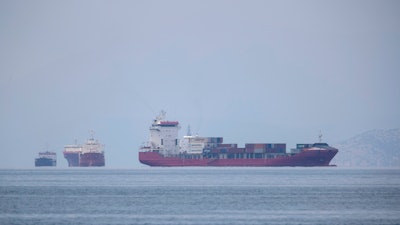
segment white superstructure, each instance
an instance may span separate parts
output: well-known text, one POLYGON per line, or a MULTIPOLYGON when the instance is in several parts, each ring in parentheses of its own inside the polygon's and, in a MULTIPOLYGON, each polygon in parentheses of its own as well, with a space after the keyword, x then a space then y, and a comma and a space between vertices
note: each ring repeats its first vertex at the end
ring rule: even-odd
POLYGON ((103 145, 98 142, 98 140, 96 140, 92 137, 93 138, 88 139, 86 143, 82 145, 82 153, 103 153, 103 145))
POLYGON ((64 152, 73 153, 78 153, 82 152, 82 147, 78 145, 65 145, 64 148, 64 152))
POLYGON ((150 128, 150 138, 149 142, 150 146, 149 147, 153 150, 159 150, 161 154, 166 155, 174 155, 179 153, 178 138, 178 134, 180 127, 179 122, 175 121, 164 121, 166 112, 162 111, 160 115, 156 117, 152 124, 150 128))
POLYGON ((165 112, 161 111, 160 115, 154 119, 152 124, 149 129, 150 131, 150 138, 148 143, 143 145, 140 149, 142 152, 153 151, 157 151, 161 154, 165 156, 169 156, 181 154, 203 154, 206 149, 216 148, 220 144, 222 143, 223 137, 201 137, 197 135, 193 136, 188 131, 188 135, 184 136, 179 142, 178 136, 179 128, 180 130, 179 122, 175 121, 165 121, 165 112))
POLYGON ((181 153, 198 154, 202 154, 203 152, 203 150, 206 146, 207 142, 206 138, 204 138, 196 136, 184 136, 182 140, 180 142, 180 151, 181 153))
POLYGON ((39 158, 47 158, 53 160, 55 160, 56 162, 57 157, 55 152, 51 152, 48 151, 44 152, 39 152, 39 158))
POLYGON ((86 142, 86 143, 80 145, 76 144, 72 145, 65 145, 64 148, 64 152, 69 153, 103 153, 104 151, 104 145, 100 143, 99 142, 99 141, 94 139, 94 133, 95 132, 91 131, 91 138, 89 138, 86 142))

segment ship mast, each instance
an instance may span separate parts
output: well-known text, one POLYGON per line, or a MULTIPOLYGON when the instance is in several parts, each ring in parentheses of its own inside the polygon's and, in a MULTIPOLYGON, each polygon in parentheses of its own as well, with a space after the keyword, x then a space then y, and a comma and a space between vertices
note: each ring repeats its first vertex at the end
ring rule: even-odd
POLYGON ((321 130, 319 132, 319 137, 318 135, 319 141, 319 143, 322 143, 322 138, 323 136, 321 130))
POLYGON ((163 110, 161 110, 160 115, 156 117, 156 118, 157 121, 161 121, 165 119, 166 115, 166 112, 163 110))
POLYGON ((94 140, 94 134, 95 134, 94 130, 90 130, 89 132, 92 140, 94 140))

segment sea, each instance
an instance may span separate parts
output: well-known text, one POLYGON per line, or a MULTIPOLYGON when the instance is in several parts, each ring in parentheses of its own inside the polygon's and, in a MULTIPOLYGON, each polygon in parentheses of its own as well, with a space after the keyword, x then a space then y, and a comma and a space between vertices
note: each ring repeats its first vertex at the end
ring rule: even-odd
POLYGON ((135 169, 80 168, 39 168, 22 170, 12 169, 0 169, 0 224, 75 224, 197 224, 219 224, 223 225, 248 224, 400 224, 400 169, 378 169, 326 167, 298 168, 231 168, 227 167, 221 168, 162 168, 143 167, 135 169))

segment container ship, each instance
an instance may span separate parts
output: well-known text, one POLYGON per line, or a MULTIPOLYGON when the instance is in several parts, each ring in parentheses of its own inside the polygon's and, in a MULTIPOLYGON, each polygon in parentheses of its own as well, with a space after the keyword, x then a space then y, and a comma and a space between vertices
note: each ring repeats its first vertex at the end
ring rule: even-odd
POLYGON ((57 157, 55 152, 51 152, 47 151, 45 152, 39 152, 39 157, 35 159, 35 167, 52 166, 56 166, 57 161, 57 157))
POLYGON ((86 143, 79 145, 77 144, 64 146, 64 150, 63 153, 68 162, 68 167, 100 167, 105 166, 104 147, 105 146, 101 144, 93 138, 93 131, 92 133, 92 137, 86 141, 86 143))
POLYGON ((144 164, 151 166, 171 167, 182 166, 209 166, 222 167, 233 166, 237 167, 241 166, 256 167, 289 166, 293 167, 332 166, 330 162, 339 150, 321 142, 322 135, 320 135, 320 142, 311 144, 307 143, 297 144, 295 148, 286 151, 286 143, 251 143, 245 144, 245 147, 240 147, 236 144, 223 143, 223 137, 202 137, 195 135, 191 135, 190 132, 180 140, 178 138, 178 132, 180 128, 178 121, 169 121, 165 120, 165 112, 161 112, 161 114, 154 119, 150 127, 150 141, 139 148, 139 161, 144 164))

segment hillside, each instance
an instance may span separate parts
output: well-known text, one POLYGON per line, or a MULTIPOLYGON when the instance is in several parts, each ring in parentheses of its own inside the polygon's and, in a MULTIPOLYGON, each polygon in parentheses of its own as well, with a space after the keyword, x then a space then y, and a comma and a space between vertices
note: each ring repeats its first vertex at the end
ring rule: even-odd
POLYGON ((332 161, 331 164, 335 164, 340 167, 400 167, 400 129, 381 130, 373 130, 365 132, 340 143, 333 145, 339 149, 339 152, 332 161))

